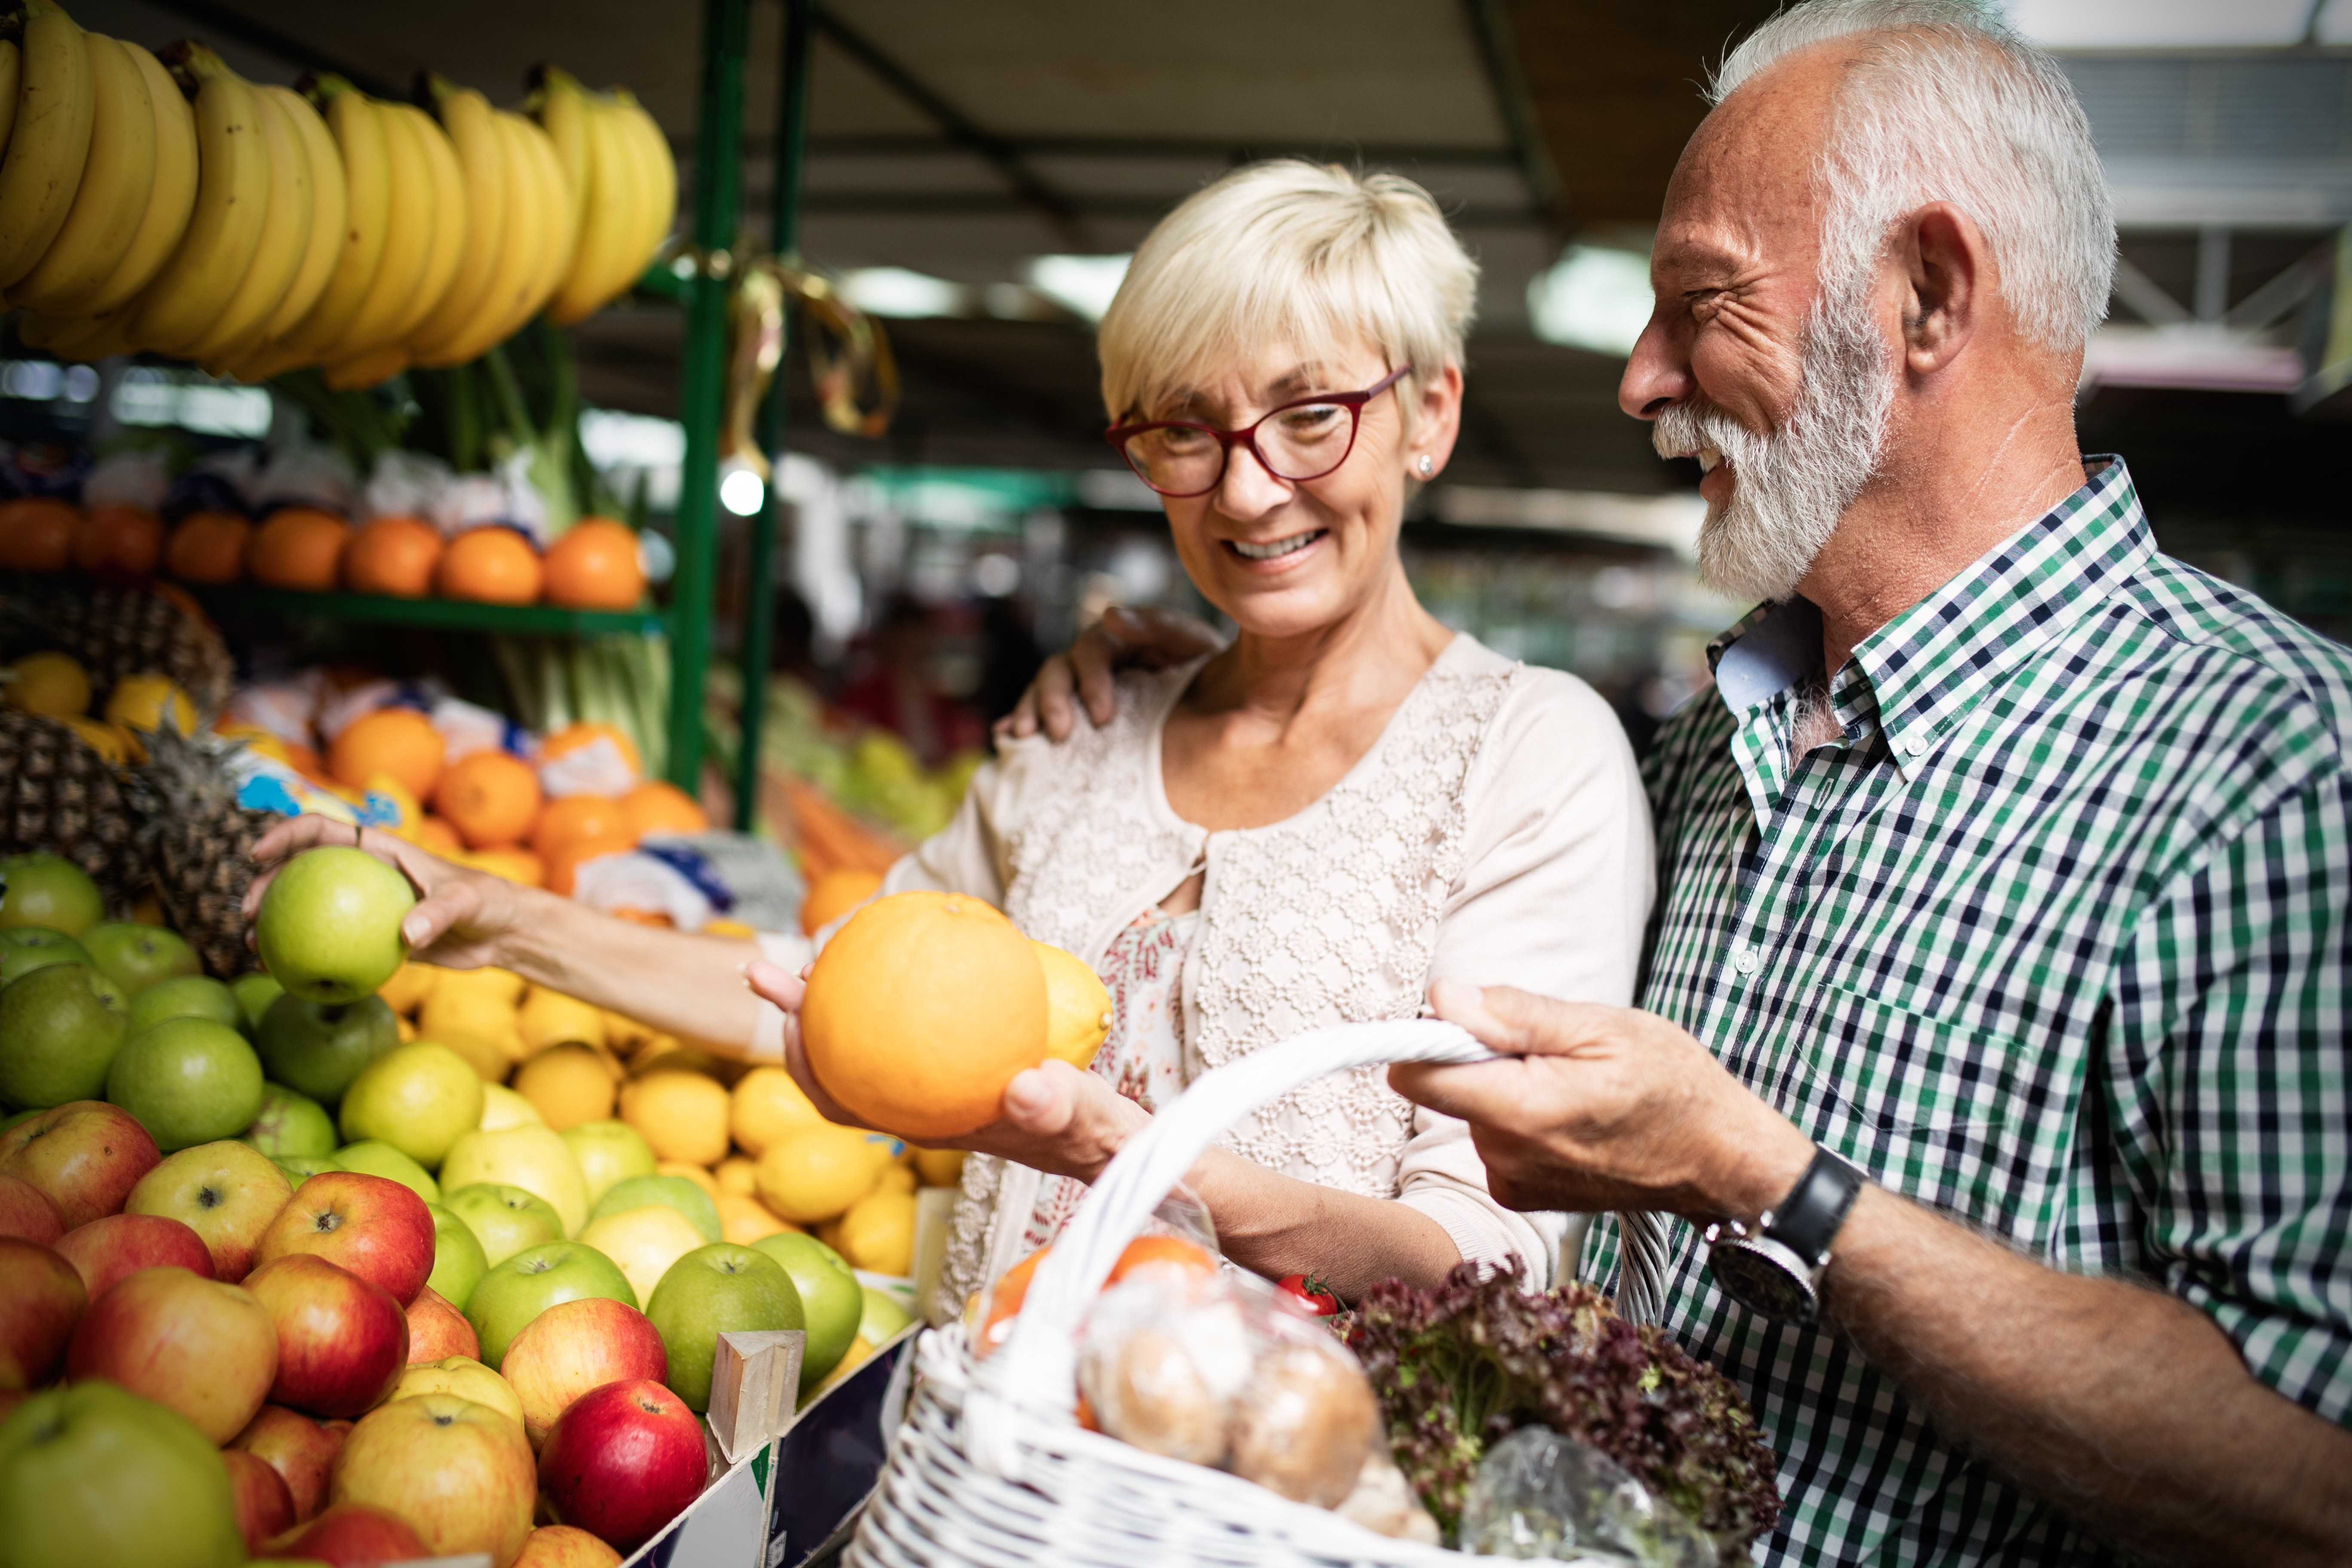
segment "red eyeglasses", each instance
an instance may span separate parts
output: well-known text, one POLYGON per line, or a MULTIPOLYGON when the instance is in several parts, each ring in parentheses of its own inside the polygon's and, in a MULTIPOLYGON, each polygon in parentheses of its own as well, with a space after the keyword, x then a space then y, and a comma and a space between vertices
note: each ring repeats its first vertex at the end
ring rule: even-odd
POLYGON ((1139 478, 1157 493, 1179 500, 1207 494, 1221 484, 1234 446, 1245 446, 1268 474, 1291 482, 1312 480, 1334 472, 1350 456, 1364 406, 1413 370, 1409 363, 1395 370, 1374 385, 1360 392, 1318 395, 1275 408, 1244 429, 1225 430, 1198 421, 1161 421, 1114 426, 1105 435, 1139 478))

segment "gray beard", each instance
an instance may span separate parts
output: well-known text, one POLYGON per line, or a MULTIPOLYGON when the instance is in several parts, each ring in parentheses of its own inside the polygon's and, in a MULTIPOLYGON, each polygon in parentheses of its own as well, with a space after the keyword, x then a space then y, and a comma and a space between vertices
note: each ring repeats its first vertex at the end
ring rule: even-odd
POLYGON ((1663 411, 1654 423, 1654 446, 1664 457, 1685 457, 1712 447, 1733 467, 1732 490, 1727 501, 1709 506, 1698 540, 1698 565, 1703 580, 1727 596, 1748 601, 1788 601, 1857 496, 1877 471, 1896 384, 1890 357, 1859 299, 1832 302, 1824 299, 1808 320, 1795 405, 1774 432, 1758 435, 1713 405, 1688 401, 1663 411))

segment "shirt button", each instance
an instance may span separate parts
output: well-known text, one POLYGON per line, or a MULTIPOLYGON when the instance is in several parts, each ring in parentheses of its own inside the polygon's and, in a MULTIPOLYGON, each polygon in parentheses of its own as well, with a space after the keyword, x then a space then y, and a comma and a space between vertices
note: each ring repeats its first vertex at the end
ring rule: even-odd
POLYGON ((1733 961, 1735 969, 1742 975, 1752 975, 1759 968, 1761 960, 1758 950, 1752 947, 1742 947, 1735 952, 1733 961))

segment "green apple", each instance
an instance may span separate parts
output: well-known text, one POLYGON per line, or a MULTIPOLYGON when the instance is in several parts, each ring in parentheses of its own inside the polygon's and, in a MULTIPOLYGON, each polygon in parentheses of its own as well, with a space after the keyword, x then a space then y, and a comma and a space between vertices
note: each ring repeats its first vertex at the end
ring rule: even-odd
POLYGON ((339 1111, 339 1125, 346 1139, 379 1139, 396 1147, 427 1169, 437 1167, 459 1135, 478 1128, 484 1100, 482 1079, 467 1060, 447 1046, 424 1041, 402 1044, 365 1066, 346 1089, 339 1111))
POLYGON ((589 1221, 650 1204, 662 1204, 675 1209, 694 1224, 707 1243, 719 1240, 724 1233, 713 1200, 698 1184, 682 1176, 661 1174, 628 1176, 610 1186, 589 1215, 589 1221))
POLYGON ((281 867, 265 891, 256 921, 256 944, 265 965, 289 994, 318 1002, 346 1003, 374 994, 398 969, 407 955, 401 923, 416 899, 404 873, 355 848, 329 847, 302 852, 281 867))
POLYGON ((277 998, 284 994, 283 987, 265 972, 257 971, 240 976, 229 984, 244 1015, 243 1026, 249 1034, 257 1031, 263 1016, 277 998))
POLYGON ((106 1099, 137 1117, 164 1153, 200 1143, 234 1139, 252 1123, 262 1101, 265 1080, 261 1065, 252 1047, 237 1031, 207 1019, 184 1016, 168 1020, 128 1037, 116 1053, 106 1076, 106 1099))
POLYGON ((576 1159, 560 1135, 543 1125, 527 1124, 494 1131, 477 1129, 460 1134, 443 1161, 442 1178, 450 1189, 482 1182, 520 1187, 545 1198, 562 1218, 564 1235, 576 1235, 588 1215, 584 1184, 576 1159))
POLYGON ((495 1370, 501 1365, 508 1346, 528 1323, 546 1309, 564 1301, 593 1297, 617 1300, 635 1309, 639 1305, 629 1282, 614 1263, 593 1248, 576 1241, 556 1241, 523 1250, 489 1268, 475 1286, 466 1312, 480 1342, 481 1360, 495 1370))
POLYGON ((295 995, 282 995, 269 1004, 256 1030, 255 1044, 272 1078, 331 1107, 338 1103, 351 1082, 373 1060, 400 1045, 397 1017, 381 998, 370 996, 350 1004, 318 1004, 295 995))
POLYGON ((36 969, 67 963, 79 963, 97 969, 87 951, 78 941, 59 931, 43 926, 0 927, 0 985, 4 985, 36 969))
POLYGON ((504 1085, 485 1083, 482 1113, 478 1125, 488 1131, 499 1131, 520 1125, 545 1125, 544 1117, 526 1098, 504 1085))
POLYGON ((806 1331, 799 1388, 803 1395, 815 1389, 840 1362, 859 1331, 866 1307, 862 1288, 849 1265, 833 1249, 813 1236, 791 1230, 763 1237, 751 1245, 777 1260, 792 1278, 803 1304, 806 1331))
POLYGON ((96 1099, 103 1092, 109 1067, 129 1035, 129 1011, 116 986, 95 970, 77 963, 41 967, 0 991, 0 1100, 19 1107, 45 1108, 72 1100, 96 1099))
POLYGON ((332 1155, 318 1156, 275 1156, 272 1161, 289 1179, 291 1185, 298 1187, 311 1175, 344 1169, 332 1155))
POLYGON ((654 1175, 656 1164, 656 1155, 645 1137, 634 1128, 615 1119, 580 1123, 563 1130, 560 1134, 580 1164, 593 1216, 601 1199, 621 1180, 654 1175))
POLYGON ((121 986, 127 995, 135 995, 153 984, 170 978, 202 974, 202 963, 190 944, 176 933, 160 926, 129 921, 107 921, 92 926, 79 936, 83 946, 90 952, 95 965, 121 986))
POLYGON ((479 1279, 489 1267, 483 1246, 469 1226, 449 1209, 437 1203, 427 1204, 435 1224, 436 1248, 433 1268, 426 1284, 460 1311, 464 1311, 479 1279))
POLYGON ((34 926, 47 928, 77 937, 103 919, 104 900, 95 882, 75 864, 53 853, 33 853, 0 858, 0 928, 34 926))
POLYGON ((667 1269, 646 1306, 646 1314, 663 1341, 668 1362, 667 1385, 698 1413, 708 1410, 717 1337, 719 1332, 804 1329, 803 1308, 791 1277, 773 1258, 749 1246, 720 1242, 687 1252, 667 1269))
POLYGON ((861 1286, 863 1310, 858 1331, 873 1347, 878 1348, 915 1321, 912 1314, 897 1300, 886 1292, 872 1286, 861 1286))
POLYGON ((382 1177, 406 1185, 429 1205, 441 1202, 442 1194, 436 1178, 413 1158, 394 1144, 379 1140, 360 1140, 335 1149, 333 1157, 339 1169, 382 1177))
POLYGON ((582 1230, 579 1239, 607 1256, 622 1271, 641 1300, 650 1300, 667 1269, 681 1258, 708 1244, 694 1224, 668 1205, 650 1204, 591 1220, 582 1230))
POLYGON ((247 1561, 230 1477, 214 1445, 186 1417, 100 1378, 26 1397, 0 1426, 0 1538, 12 1568, 231 1568, 247 1561))
POLYGON ((302 1156, 318 1157, 332 1153, 338 1142, 334 1121, 316 1101, 279 1084, 265 1083, 261 1108, 239 1140, 274 1160, 302 1156))
POLYGON ((241 1007, 226 984, 200 974, 183 974, 162 980, 131 994, 130 1014, 134 1033, 172 1016, 202 1016, 241 1030, 247 1027, 241 1007))
POLYGON ((470 1229, 484 1252, 487 1265, 493 1268, 515 1254, 563 1237, 562 1219, 548 1200, 517 1186, 482 1183, 448 1189, 443 1201, 446 1207, 470 1229))

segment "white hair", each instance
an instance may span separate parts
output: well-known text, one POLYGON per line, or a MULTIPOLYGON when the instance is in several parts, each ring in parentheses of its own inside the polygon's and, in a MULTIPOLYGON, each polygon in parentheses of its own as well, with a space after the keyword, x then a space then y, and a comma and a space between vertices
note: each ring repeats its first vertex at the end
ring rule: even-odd
MULTIPOLYGON (((1409 179, 1291 159, 1245 165, 1199 191, 1164 218, 1139 247, 1098 331, 1104 404, 1114 420, 1145 410, 1177 389, 1199 383, 1232 356, 1284 342, 1307 360, 1330 357, 1367 339, 1394 365, 1412 364, 1418 383, 1458 363, 1475 309, 1477 266, 1460 245, 1429 193, 1409 179)), ((1415 402, 1400 384, 1398 406, 1409 417, 1415 402)))
POLYGON ((1806 0, 1774 16, 1732 50, 1709 86, 1708 100, 1717 104, 1768 66, 1818 43, 1867 35, 1837 92, 1819 173, 1827 198, 1822 234, 1823 282, 1833 289, 1878 265, 1892 228, 1906 215, 1938 200, 1967 212, 1984 233, 1999 270, 2000 293, 2024 335, 2061 353, 2078 351, 2106 314, 2116 253, 2113 205, 2086 118, 2062 68, 1985 6, 1969 0, 1806 0))

